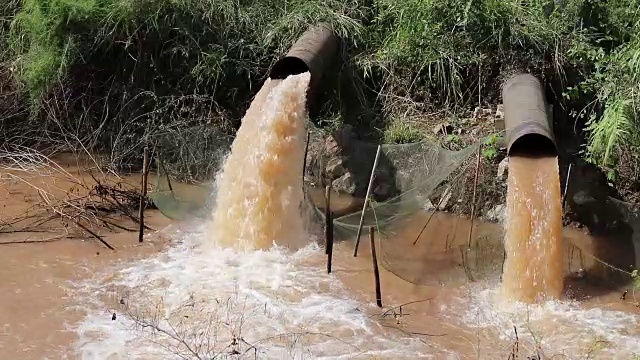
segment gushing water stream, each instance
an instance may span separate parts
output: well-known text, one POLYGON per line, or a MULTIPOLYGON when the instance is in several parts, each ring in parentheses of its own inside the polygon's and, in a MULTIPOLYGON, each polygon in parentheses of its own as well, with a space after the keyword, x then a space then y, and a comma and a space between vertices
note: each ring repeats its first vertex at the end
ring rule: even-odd
POLYGON ((509 163, 507 202, 507 217, 505 225, 505 244, 506 258, 503 270, 503 292, 507 299, 526 302, 551 299, 560 299, 563 292, 563 282, 564 272, 562 252, 563 231, 562 222, 562 210, 557 157, 536 157, 510 156, 509 163))
POLYGON ((243 120, 223 168, 217 179, 218 189, 212 227, 215 241, 218 245, 246 250, 267 249, 276 242, 294 249, 307 242, 300 211, 302 199, 302 179, 300 170, 303 164, 305 133, 304 128, 306 93, 310 78, 309 72, 281 80, 268 79, 253 101, 243 120))

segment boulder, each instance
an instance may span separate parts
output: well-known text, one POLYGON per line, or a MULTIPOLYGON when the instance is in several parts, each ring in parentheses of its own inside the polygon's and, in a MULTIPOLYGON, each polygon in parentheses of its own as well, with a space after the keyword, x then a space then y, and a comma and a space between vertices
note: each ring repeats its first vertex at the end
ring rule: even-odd
POLYGON ((339 155, 341 151, 341 149, 338 143, 334 137, 332 136, 328 136, 325 140, 325 150, 327 154, 334 156, 339 155))
POLYGON ((500 204, 490 209, 486 214, 486 219, 490 221, 501 222, 505 221, 506 215, 506 205, 504 204, 500 204))
POLYGON ((332 186, 335 191, 352 195, 356 192, 356 182, 354 176, 350 173, 346 173, 332 182, 332 186))
POLYGON ((427 199, 423 207, 424 210, 430 212, 430 211, 434 211, 436 209, 434 205, 431 201, 432 200, 427 199))
POLYGON ((326 173, 329 179, 332 180, 336 179, 344 175, 346 171, 344 166, 344 162, 342 158, 337 156, 329 159, 326 166, 326 173))
POLYGON ((499 180, 505 180, 505 174, 508 170, 508 157, 506 157, 499 163, 498 167, 497 174, 496 178, 499 180))
POLYGON ((394 194, 394 189, 392 185, 387 181, 379 181, 375 188, 373 190, 373 194, 376 199, 386 199, 390 197, 394 194))
POLYGON ((358 138, 352 125, 347 124, 335 132, 333 136, 334 137, 341 149, 348 148, 353 140, 358 138))

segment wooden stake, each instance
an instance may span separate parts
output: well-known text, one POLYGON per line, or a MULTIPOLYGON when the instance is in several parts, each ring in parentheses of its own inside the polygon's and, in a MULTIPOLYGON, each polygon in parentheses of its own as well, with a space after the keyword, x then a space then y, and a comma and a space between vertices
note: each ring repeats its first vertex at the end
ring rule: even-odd
POLYGON ((143 242, 144 230, 144 210, 146 199, 147 194, 148 176, 148 146, 144 146, 143 163, 142 175, 141 186, 141 193, 139 207, 139 242, 143 242))
POLYGON ((376 249, 375 240, 375 227, 369 227, 369 235, 371 251, 375 283, 376 298, 376 302, 378 307, 382 308, 382 302, 381 291, 379 270, 378 266, 376 249))
POLYGON ((480 162, 480 146, 478 147, 476 167, 475 171, 474 184, 472 202, 472 207, 470 225, 469 233, 468 238, 468 249, 472 248, 471 247, 471 243, 474 221, 475 216, 476 200, 476 194, 477 188, 478 174, 480 162))
POLYGON ((371 192, 376 169, 379 157, 381 151, 381 147, 382 146, 378 145, 373 165, 369 182, 366 195, 364 202, 359 225, 356 237, 356 242, 353 256, 357 258, 357 254, 364 220, 365 212, 369 202, 369 197, 371 192))
POLYGON ((329 241, 328 241, 331 235, 329 231, 332 226, 331 217, 331 210, 330 206, 331 198, 331 185, 327 185, 325 189, 325 245, 325 254, 328 254, 329 246, 328 248, 329 241))
POLYGON ((327 272, 331 274, 332 268, 332 259, 334 238, 333 227, 333 217, 330 205, 330 199, 331 187, 330 185, 326 187, 325 200, 326 198, 325 219, 325 250, 328 257, 327 260, 327 272))

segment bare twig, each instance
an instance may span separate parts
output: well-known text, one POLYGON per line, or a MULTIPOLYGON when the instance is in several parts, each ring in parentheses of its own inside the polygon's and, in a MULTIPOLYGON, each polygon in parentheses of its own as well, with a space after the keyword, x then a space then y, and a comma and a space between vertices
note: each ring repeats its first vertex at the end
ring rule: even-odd
MULTIPOLYGON (((105 245, 108 249, 115 250, 116 249, 107 242, 100 236, 83 225, 74 217, 64 213, 55 207, 51 202, 48 197, 47 193, 42 189, 35 186, 31 184, 33 188, 37 189, 38 194, 42 201, 49 206, 52 211, 58 215, 63 219, 67 219, 74 223, 75 225, 88 233, 105 245)), ((75 207, 75 206, 66 202, 69 206, 75 207)))

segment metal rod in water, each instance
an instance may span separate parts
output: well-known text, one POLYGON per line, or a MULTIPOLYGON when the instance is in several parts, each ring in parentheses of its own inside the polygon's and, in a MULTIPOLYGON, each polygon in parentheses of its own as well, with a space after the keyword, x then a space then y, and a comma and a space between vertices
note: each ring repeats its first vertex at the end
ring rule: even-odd
POLYGON ((375 285, 376 299, 376 303, 378 307, 382 308, 382 301, 380 279, 379 270, 378 266, 376 249, 375 240, 375 227, 371 226, 373 227, 369 227, 369 235, 371 251, 372 256, 372 260, 374 275, 375 285))
POLYGON ((356 237, 356 242, 353 256, 357 257, 358 248, 359 246, 361 233, 363 225, 365 213, 367 207, 369 202, 369 197, 371 192, 376 169, 379 157, 381 151, 381 147, 382 146, 378 145, 375 158, 373 165, 369 182, 366 195, 364 202, 358 229, 356 237))
POLYGON ((139 207, 139 242, 143 242, 144 230, 144 210, 147 193, 148 157, 148 148, 149 147, 145 146, 143 156, 143 164, 141 186, 141 191, 139 207))

